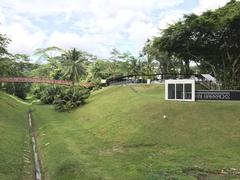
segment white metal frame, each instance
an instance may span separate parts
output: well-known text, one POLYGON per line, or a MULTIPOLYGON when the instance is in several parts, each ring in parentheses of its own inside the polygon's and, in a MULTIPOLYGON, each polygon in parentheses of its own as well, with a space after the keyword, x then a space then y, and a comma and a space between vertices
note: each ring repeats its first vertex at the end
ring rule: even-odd
POLYGON ((189 79, 180 79, 178 80, 165 80, 165 100, 178 101, 195 101, 195 80, 189 79), (168 84, 175 84, 175 99, 168 99, 168 84), (183 95, 183 99, 176 99, 176 84, 183 84, 183 95), (192 86, 192 99, 185 99, 185 86, 184 84, 191 84, 192 86))

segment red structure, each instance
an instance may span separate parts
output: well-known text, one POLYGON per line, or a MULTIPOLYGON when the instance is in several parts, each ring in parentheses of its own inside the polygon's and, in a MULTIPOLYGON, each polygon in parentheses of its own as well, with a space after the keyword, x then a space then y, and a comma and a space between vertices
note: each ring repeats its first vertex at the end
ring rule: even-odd
MULTIPOLYGON (((4 82, 6 83, 10 82, 15 83, 36 83, 51 84, 68 85, 72 85, 72 81, 62 80, 52 80, 41 78, 36 78, 32 77, 34 78, 24 77, 0 77, 0 82, 4 82)), ((78 85, 86 87, 92 87, 96 85, 93 83, 82 83, 78 84, 78 85)))

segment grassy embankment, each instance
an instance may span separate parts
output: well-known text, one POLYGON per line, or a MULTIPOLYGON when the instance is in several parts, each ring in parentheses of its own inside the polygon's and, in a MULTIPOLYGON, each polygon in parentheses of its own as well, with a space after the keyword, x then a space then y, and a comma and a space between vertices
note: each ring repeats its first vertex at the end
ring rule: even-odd
POLYGON ((20 100, 14 97, 7 95, 4 93, 0 92, 0 180, 8 180, 31 179, 32 172, 31 157, 31 152, 29 140, 29 136, 27 126, 27 117, 28 105, 20 100))
MULTIPOLYGON (((53 110, 53 106, 39 105, 33 105, 34 111, 33 116, 37 131, 44 165, 43 169, 47 178, 52 179, 138 179, 167 179, 171 178, 194 179, 201 177, 206 177, 216 179, 224 177, 228 179, 230 176, 217 174, 224 168, 223 174, 231 168, 235 168, 231 170, 230 174, 236 173, 235 169, 239 171, 240 165, 240 158, 239 154, 240 148, 240 110, 240 102, 196 102, 192 103, 163 101, 164 91, 162 86, 124 86, 122 87, 113 87, 104 89, 91 96, 87 104, 70 113, 59 113, 53 110), (167 115, 167 119, 163 119, 163 115, 167 115)), ((240 176, 231 177, 237 180, 240 176)))

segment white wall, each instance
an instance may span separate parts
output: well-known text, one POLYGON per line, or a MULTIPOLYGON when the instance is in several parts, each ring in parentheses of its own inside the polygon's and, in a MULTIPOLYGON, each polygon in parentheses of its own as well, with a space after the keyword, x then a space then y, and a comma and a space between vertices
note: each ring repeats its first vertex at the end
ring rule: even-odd
MULTIPOLYGON (((165 100, 181 101, 195 101, 195 81, 191 79, 180 79, 178 80, 165 80, 165 100), (191 84, 192 86, 192 99, 176 99, 176 84, 191 84), (175 84, 175 99, 168 99, 168 84, 175 84)), ((183 91, 185 94, 184 90, 185 91, 184 85, 183 87, 183 91)))

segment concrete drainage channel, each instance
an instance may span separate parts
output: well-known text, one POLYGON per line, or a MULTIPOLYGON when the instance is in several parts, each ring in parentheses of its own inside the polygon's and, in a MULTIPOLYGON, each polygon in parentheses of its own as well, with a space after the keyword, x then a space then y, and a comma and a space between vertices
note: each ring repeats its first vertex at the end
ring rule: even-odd
POLYGON ((35 180, 42 180, 41 166, 39 157, 40 157, 38 153, 36 137, 34 130, 32 121, 32 117, 31 110, 29 110, 28 115, 28 121, 31 141, 32 146, 33 156, 34 162, 35 180))

